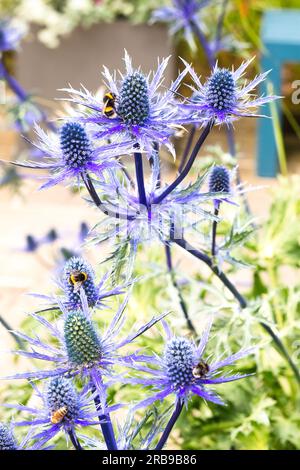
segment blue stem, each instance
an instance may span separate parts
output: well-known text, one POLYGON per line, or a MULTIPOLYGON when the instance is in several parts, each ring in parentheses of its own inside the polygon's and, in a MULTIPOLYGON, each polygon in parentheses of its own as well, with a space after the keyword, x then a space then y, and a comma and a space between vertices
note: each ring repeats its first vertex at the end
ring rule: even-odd
POLYGON ((190 22, 191 26, 194 33, 198 39, 203 48, 208 61, 211 69, 214 67, 216 60, 214 55, 209 44, 206 39, 202 31, 199 27, 197 23, 193 21, 190 22))
POLYGON ((190 131, 186 145, 178 170, 179 173, 181 173, 186 163, 187 158, 189 153, 190 153, 193 140, 196 131, 196 127, 197 126, 193 125, 190 131))
MULTIPOLYGON (((107 448, 107 450, 118 450, 117 444, 112 424, 109 413, 107 413, 99 415, 99 421, 101 429, 107 448)), ((100 398, 98 394, 96 394, 94 398, 94 401, 97 412, 101 406, 102 406, 100 398)), ((96 386, 91 381, 91 387, 93 394, 97 390, 96 386)))
MULTIPOLYGON (((212 226, 212 246, 211 253, 213 257, 215 256, 216 252, 216 243, 217 227, 217 223, 219 223, 215 220, 214 219, 212 226)), ((215 205, 214 215, 217 216, 218 216, 219 212, 219 203, 216 207, 215 205)))
POLYGON ((155 449, 156 450, 162 450, 167 441, 170 434, 177 420, 178 419, 183 408, 183 403, 181 400, 177 400, 177 401, 174 412, 173 412, 171 417, 159 441, 155 449))
POLYGON ((81 445, 78 439, 74 429, 70 429, 67 431, 71 441, 75 449, 76 450, 80 450, 80 451, 84 450, 81 445))
POLYGON ((172 283, 178 294, 179 299, 179 303, 187 323, 187 325, 190 331, 196 335, 197 335, 196 329, 195 328, 191 320, 190 320, 186 304, 181 293, 181 291, 176 281, 175 274, 174 272, 172 259, 171 248, 169 244, 165 245, 166 258, 168 270, 170 274, 172 283))
POLYGON ((174 181, 158 196, 153 200, 153 204, 158 204, 179 185, 188 174, 191 169, 200 149, 210 132, 214 124, 214 120, 208 122, 202 133, 197 141, 193 150, 186 165, 182 171, 174 181))
POLYGON ((147 199, 145 190, 144 177, 143 167, 142 154, 138 152, 137 151, 134 155, 135 162, 136 176, 137 183, 139 196, 139 202, 147 207, 147 199))
POLYGON ((21 86, 16 79, 9 74, 5 66, 1 60, 0 61, 0 77, 2 76, 6 81, 9 86, 15 94, 20 100, 21 101, 25 101, 28 99, 28 95, 24 89, 21 86))

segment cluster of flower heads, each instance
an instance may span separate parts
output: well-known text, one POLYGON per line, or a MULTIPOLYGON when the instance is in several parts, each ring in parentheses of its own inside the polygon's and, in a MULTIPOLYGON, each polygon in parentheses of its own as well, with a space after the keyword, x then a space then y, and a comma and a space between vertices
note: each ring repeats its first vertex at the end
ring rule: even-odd
MULTIPOLYGON (((208 386, 239 379, 246 375, 221 375, 222 369, 252 351, 243 351, 228 358, 206 364, 202 358, 209 334, 210 325, 205 331, 198 347, 189 339, 172 335, 165 321, 165 313, 157 316, 144 325, 122 338, 119 337, 125 320, 125 313, 128 297, 122 302, 105 331, 100 330, 94 318, 99 295, 95 290, 94 273, 89 264, 82 259, 74 258, 66 264, 63 274, 62 284, 64 291, 64 300, 56 300, 62 314, 53 322, 36 313, 31 315, 53 338, 49 341, 43 341, 37 334, 31 337, 19 332, 14 332, 29 347, 14 353, 50 366, 39 369, 13 375, 9 379, 29 379, 35 394, 41 405, 3 404, 29 416, 24 420, 15 422, 13 426, 24 426, 30 428, 25 447, 29 449, 29 442, 33 442, 30 448, 39 449, 55 438, 59 432, 63 432, 68 440, 77 448, 81 446, 77 432, 88 426, 100 425, 104 428, 110 420, 110 414, 125 404, 109 404, 107 400, 108 388, 118 383, 136 385, 152 385, 153 395, 136 403, 128 403, 131 412, 142 406, 147 406, 170 395, 175 393, 175 404, 179 398, 186 402, 192 393, 219 404, 224 403, 212 392, 205 389, 208 386), (162 320, 167 335, 165 350, 162 356, 145 354, 140 350, 127 352, 125 348, 146 331, 162 320), (73 279, 74 273, 85 273, 85 279, 73 279), (32 380, 44 380, 43 388, 36 385, 32 380), (80 380, 81 388, 74 381, 75 375, 80 380), (125 370, 120 376, 119 367, 125 370)), ((10 427, 0 424, 0 449, 6 449, 19 449, 10 427)), ((119 435, 118 444, 123 441, 119 435)))

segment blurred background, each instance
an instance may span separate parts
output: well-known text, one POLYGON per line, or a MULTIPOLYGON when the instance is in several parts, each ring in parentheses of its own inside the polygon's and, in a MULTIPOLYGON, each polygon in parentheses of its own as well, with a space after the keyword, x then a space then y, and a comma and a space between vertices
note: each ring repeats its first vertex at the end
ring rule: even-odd
MULTIPOLYGON (((248 192, 249 205, 261 228, 252 251, 256 261, 256 270, 239 272, 237 283, 255 297, 262 294, 270 309, 282 310, 283 326, 290 324, 285 307, 292 301, 288 294, 293 295, 293 323, 298 327, 299 312, 300 198, 299 194, 300 148, 300 73, 300 27, 293 24, 300 24, 299 0, 229 0, 226 4, 223 29, 224 45, 217 53, 218 64, 225 67, 238 66, 244 60, 256 56, 248 72, 248 78, 252 78, 272 60, 278 75, 270 75, 269 85, 283 97, 281 104, 265 112, 274 118, 267 128, 259 129, 260 120, 242 119, 235 124, 237 156, 242 180, 261 190, 248 192), (270 278, 275 283, 269 299, 270 278), (267 16, 275 10, 276 16, 267 16)), ((172 56, 167 72, 165 87, 175 78, 181 67, 180 56, 191 62, 201 77, 209 76, 210 66, 200 43, 189 44, 182 33, 170 34, 169 25, 164 22, 150 20, 156 8, 171 5, 170 1, 158 0, 0 0, 0 20, 12 19, 22 33, 22 39, 15 49, 2 51, 2 60, 10 75, 15 78, 28 95, 22 101, 16 97, 6 80, 0 80, 0 159, 4 161, 27 158, 28 146, 19 134, 31 135, 30 123, 36 120, 50 121, 60 113, 59 90, 71 84, 75 89, 82 85, 94 93, 102 86, 101 72, 103 64, 112 69, 123 69, 124 48, 133 58, 133 63, 147 73, 156 67, 158 57, 172 56)), ((23 323, 25 313, 36 307, 36 300, 26 295, 30 292, 50 293, 56 270, 71 253, 80 253, 86 233, 99 219, 98 213, 88 206, 77 193, 62 186, 38 193, 39 179, 26 170, 18 170, 0 163, 0 212, 1 216, 0 245, 0 315, 14 327, 23 323)), ((296 440, 299 435, 299 416, 282 438, 279 430, 274 439, 268 434, 259 436, 249 421, 249 446, 260 448, 297 448, 296 440)), ((225 129, 221 128, 214 131, 202 153, 203 167, 214 160, 231 164, 225 129)), ((201 12, 204 31, 208 38, 223 6, 222 0, 215 0, 201 12)), ((259 403, 256 419, 260 428, 271 426, 272 419, 267 413, 273 402, 264 388, 264 403, 259 403)), ((166 180, 175 174, 178 165, 166 154, 163 169, 166 180)), ((298 358, 297 335, 286 329, 285 333, 289 346, 298 358)), ((0 328, 1 350, 14 342, 5 330, 0 328)), ((91 262, 99 262, 97 250, 93 247, 84 252, 91 262)), ((291 410, 286 403, 281 405, 283 416, 287 419, 291 410)), ((12 360, 6 357, 0 368, 12 369, 12 360)), ((291 398, 295 387, 286 383, 279 386, 286 387, 291 398)), ((178 154, 182 152, 183 140, 175 142, 178 154)), ((247 448, 244 437, 236 447, 247 448)), ((193 272, 190 263, 180 265, 193 272)), ((181 94, 188 94, 188 87, 182 87, 181 94)), ((207 445, 218 446, 213 438, 207 445)), ((185 448, 198 445, 185 442, 185 448)), ((275 427, 284 422, 279 420, 275 427)))

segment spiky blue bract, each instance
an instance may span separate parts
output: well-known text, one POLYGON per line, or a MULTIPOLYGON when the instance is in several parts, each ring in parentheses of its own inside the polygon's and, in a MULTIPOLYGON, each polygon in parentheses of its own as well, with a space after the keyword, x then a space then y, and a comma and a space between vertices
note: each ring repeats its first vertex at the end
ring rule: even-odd
POLYGON ((91 144, 84 128, 80 123, 74 122, 66 122, 62 127, 60 131, 60 143, 63 155, 65 161, 65 165, 74 168, 82 168, 88 162, 90 158, 92 153, 91 144))
POLYGON ((88 366, 98 362, 101 358, 102 347, 94 326, 90 320, 80 311, 75 312, 70 312, 67 316, 64 325, 64 331, 65 341, 69 362, 81 366, 88 366))
POLYGON ((194 93, 191 101, 182 105, 183 109, 192 116, 192 121, 204 124, 212 120, 217 124, 228 124, 242 117, 264 117, 260 114, 257 114, 257 108, 280 97, 277 96, 268 96, 256 97, 252 91, 267 78, 269 71, 258 75, 253 79, 246 83, 241 79, 245 71, 253 59, 253 58, 241 64, 237 70, 230 70, 223 68, 219 68, 217 63, 209 77, 203 85, 194 70, 190 67, 190 71, 195 85, 191 87, 194 93))
POLYGON ((117 79, 117 72, 111 74, 105 66, 103 74, 107 89, 116 95, 116 116, 107 117, 103 111, 103 106, 98 97, 93 95, 84 86, 80 91, 70 88, 61 90, 68 92, 71 96, 68 100, 76 105, 76 119, 80 122, 97 124, 97 129, 94 134, 97 138, 104 139, 118 138, 123 142, 129 142, 133 145, 137 145, 147 153, 149 159, 153 154, 153 142, 166 146, 175 157, 174 147, 170 139, 178 130, 179 126, 189 122, 178 106, 176 98, 176 92, 188 70, 188 66, 183 70, 173 83, 164 85, 164 73, 168 64, 169 58, 164 59, 158 63, 157 70, 153 73, 143 75, 139 68, 134 69, 129 55, 125 50, 125 73, 121 74, 121 78, 117 79))
POLYGON ((51 413, 55 412, 64 406, 66 408, 67 412, 63 419, 68 421, 77 419, 79 414, 80 408, 79 397, 77 392, 72 381, 63 377, 56 377, 49 381, 46 392, 46 399, 48 408, 51 413))
POLYGON ((0 423, 0 450, 18 450, 18 447, 15 439, 10 428, 7 425, 0 423))
POLYGON ((71 277, 73 272, 79 272, 86 276, 86 280, 82 281, 81 288, 84 290, 87 300, 89 306, 94 306, 97 302, 100 296, 99 289, 95 283, 95 274, 93 269, 91 265, 85 260, 81 257, 73 257, 67 261, 64 267, 63 274, 63 280, 62 285, 67 302, 68 307, 71 309, 76 309, 81 307, 80 290, 76 290, 76 286, 72 282, 71 277))
POLYGON ((190 384, 193 379, 192 370, 195 363, 195 353, 193 345, 187 338, 181 337, 173 337, 166 343, 163 359, 164 367, 166 375, 176 389, 186 385, 190 384))
POLYGON ((112 170, 116 171, 120 169, 118 158, 125 154, 132 153, 131 142, 121 142, 116 140, 108 144, 102 140, 92 136, 91 125, 81 124, 72 120, 62 126, 59 133, 47 133, 36 124, 35 129, 38 138, 37 142, 32 143, 38 150, 41 154, 38 160, 25 162, 13 162, 15 165, 27 168, 49 170, 50 174, 47 182, 41 186, 41 190, 64 182, 71 182, 71 184, 79 186, 81 182, 82 175, 89 174, 93 174, 97 177, 99 181, 105 181, 107 173, 112 170))
POLYGON ((209 191, 212 192, 221 192, 230 193, 230 184, 231 186, 230 177, 230 173, 229 171, 226 167, 219 165, 213 167, 210 173, 209 178, 209 191))
POLYGON ((122 84, 119 97, 119 104, 117 108, 118 113, 126 124, 133 125, 142 125, 149 116, 150 109, 149 104, 149 93, 147 79, 140 72, 135 72, 125 77, 125 78, 122 84))
POLYGON ((203 333, 198 345, 188 339, 182 337, 178 337, 172 334, 167 324, 163 322, 167 337, 164 353, 161 357, 156 355, 147 359, 148 364, 140 369, 149 374, 147 378, 137 378, 134 382, 148 386, 152 386, 153 390, 153 394, 135 405, 136 408, 148 406, 158 400, 162 400, 171 394, 175 394, 175 401, 180 400, 186 403, 194 393, 206 400, 219 404, 224 404, 220 397, 213 391, 208 389, 208 386, 213 386, 219 384, 237 380, 245 377, 249 374, 244 374, 226 375, 222 369, 232 364, 237 360, 253 352, 253 348, 249 348, 241 351, 226 358, 214 361, 213 359, 204 359, 203 356, 208 341, 211 325, 210 321, 203 333), (194 374, 194 369, 203 361, 207 367, 206 372, 200 377, 194 374))

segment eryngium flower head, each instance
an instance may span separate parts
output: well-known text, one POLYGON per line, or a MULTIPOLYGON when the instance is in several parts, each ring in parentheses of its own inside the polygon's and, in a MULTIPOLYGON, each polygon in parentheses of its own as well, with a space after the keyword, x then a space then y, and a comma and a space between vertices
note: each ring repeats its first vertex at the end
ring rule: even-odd
POLYGON ((172 6, 167 6, 159 8, 153 12, 151 20, 154 22, 164 22, 169 23, 170 27, 169 32, 173 35, 179 32, 183 32, 185 38, 191 48, 196 50, 196 45, 194 37, 193 25, 197 25, 197 27, 203 30, 204 26, 200 16, 201 10, 209 4, 212 0, 172 0, 172 6))
POLYGON ((211 324, 210 322, 204 332, 198 345, 192 341, 183 337, 174 336, 171 332, 167 324, 163 322, 167 338, 164 354, 160 357, 156 356, 147 358, 148 363, 152 365, 152 368, 145 366, 141 367, 143 371, 149 373, 149 378, 135 379, 135 383, 153 387, 154 394, 137 404, 135 408, 143 406, 148 406, 157 400, 161 400, 171 394, 175 394, 176 400, 187 401, 194 393, 206 400, 219 404, 225 404, 215 392, 207 389, 207 386, 215 385, 237 380, 245 377, 249 374, 239 375, 241 374, 225 375, 222 369, 232 364, 237 360, 251 353, 254 348, 248 348, 221 360, 204 359, 203 355, 208 341, 211 324))
POLYGON ((65 263, 63 274, 63 289, 66 296, 69 308, 75 309, 81 307, 80 292, 81 287, 84 290, 89 306, 94 306, 99 299, 100 294, 98 288, 95 283, 95 274, 91 265, 81 257, 73 257, 65 263))
POLYGON ((142 125, 149 116, 150 109, 149 108, 149 92, 146 78, 140 72, 134 72, 125 78, 122 84, 119 97, 119 104, 117 108, 117 112, 122 118, 125 123, 131 125, 142 125))
POLYGON ((174 155, 174 148, 170 140, 175 133, 179 126, 189 122, 185 114, 179 109, 175 96, 177 90, 183 78, 188 71, 187 66, 170 86, 164 88, 164 92, 158 90, 164 79, 164 73, 170 58, 165 59, 158 63, 157 71, 153 74, 143 75, 138 68, 134 70, 130 56, 125 52, 125 63, 126 71, 119 81, 116 73, 111 74, 105 66, 103 74, 107 89, 116 96, 115 101, 115 113, 111 116, 105 115, 105 106, 98 97, 93 95, 87 89, 77 90, 71 88, 62 90, 68 92, 71 96, 68 100, 79 106, 77 110, 77 118, 80 122, 99 124, 98 129, 95 133, 96 138, 109 139, 116 137, 124 142, 128 142, 132 145, 138 144, 140 148, 148 152, 149 158, 153 150, 153 141, 161 145, 166 145, 170 152, 174 155), (83 111, 84 107, 88 110, 83 111))
POLYGON ((0 450, 18 450, 18 447, 14 437, 11 430, 7 425, 0 423, 0 450))
POLYGON ((188 113, 192 113, 195 123, 198 119, 200 123, 205 123, 209 121, 213 121, 217 124, 228 124, 241 117, 264 117, 256 112, 257 108, 278 98, 277 96, 269 96, 255 97, 253 91, 258 85, 266 79, 269 71, 258 75, 251 81, 246 84, 240 84, 240 81, 246 69, 253 59, 250 59, 239 67, 236 71, 220 68, 216 64, 211 75, 203 85, 194 70, 190 67, 190 72, 194 81, 195 86, 191 87, 194 93, 191 101, 182 105, 188 113))
POLYGON ((25 29, 18 24, 18 25, 12 21, 8 19, 0 19, 0 52, 17 49, 21 40, 25 33, 25 29))
POLYGON ((64 160, 66 166, 73 168, 81 168, 85 166, 89 161, 91 157, 92 153, 91 144, 88 137, 85 129, 80 123, 74 122, 66 122, 62 127, 60 131, 60 144, 64 160))
POLYGON ((57 280, 58 286, 62 289, 63 293, 61 297, 36 294, 32 294, 44 300, 47 304, 47 308, 51 306, 57 307, 59 303, 63 304, 65 309, 75 311, 82 308, 81 293, 82 289, 84 293, 89 307, 103 308, 106 306, 102 300, 119 295, 124 294, 125 290, 132 282, 128 282, 122 285, 111 288, 108 284, 110 275, 107 273, 101 278, 100 282, 96 282, 95 273, 91 265, 82 256, 73 256, 65 262, 63 268, 57 271, 57 277, 62 279, 57 280))
POLYGON ((61 183, 66 180, 71 180, 71 183, 79 185, 81 180, 82 175, 90 173, 96 175, 100 181, 104 181, 106 172, 110 170, 117 170, 121 168, 116 158, 131 151, 128 143, 116 143, 104 144, 91 137, 91 131, 90 127, 79 123, 70 121, 62 126, 59 133, 47 133, 36 124, 35 131, 38 137, 38 142, 32 144, 41 152, 40 160, 24 162, 13 162, 15 165, 27 168, 49 170, 50 176, 47 182, 41 186, 41 190, 55 185, 61 183))
POLYGON ((214 166, 211 171, 209 177, 209 191, 212 192, 221 192, 230 193, 230 174, 229 170, 225 167, 220 165, 216 166, 214 166))
POLYGON ((64 331, 65 341, 69 362, 80 366, 88 366, 101 360, 101 356, 102 348, 100 339, 99 339, 94 326, 90 320, 80 311, 75 312, 70 312, 66 318, 64 325, 64 331))
POLYGON ((166 343, 163 359, 166 376, 167 376, 170 382, 172 382, 175 388, 182 387, 189 384, 193 379, 192 370, 195 363, 195 352, 192 343, 187 339, 183 337, 173 337, 166 343))
MULTIPOLYGON (((61 376, 50 379, 46 384, 44 390, 40 390, 35 384, 32 384, 36 396, 42 404, 31 406, 15 404, 4 405, 7 407, 12 408, 30 415, 30 420, 29 418, 23 421, 15 422, 15 426, 25 426, 31 428, 30 434, 30 440, 35 441, 32 450, 40 449, 46 443, 57 435, 62 430, 66 435, 71 431, 88 426, 94 425, 99 423, 98 417, 100 412, 94 410, 94 403, 93 401, 95 394, 91 392, 88 384, 79 391, 76 390, 75 385, 72 380, 61 376)), ((118 407, 108 407, 107 410, 112 411, 118 407)))
POLYGON ((73 382, 69 379, 61 377, 55 377, 54 379, 50 380, 46 390, 46 396, 47 404, 51 417, 51 421, 55 424, 64 420, 69 421, 74 421, 78 416, 80 408, 79 403, 79 397, 75 389, 73 382), (62 412, 56 416, 55 415, 59 410, 65 410, 62 412))
POLYGON ((164 317, 165 313, 154 318, 135 332, 129 334, 123 339, 119 339, 118 335, 124 322, 124 313, 128 299, 121 304, 110 324, 100 335, 92 320, 86 297, 81 289, 82 311, 70 312, 60 303, 60 307, 63 314, 63 326, 60 319, 57 323, 51 323, 36 313, 31 315, 35 319, 48 330, 58 343, 57 347, 44 342, 37 336, 32 338, 19 332, 13 332, 29 344, 30 350, 15 351, 19 355, 43 361, 44 365, 45 361, 55 366, 50 369, 45 368, 31 372, 20 373, 8 378, 15 379, 31 378, 42 379, 63 376, 75 376, 79 374, 82 378, 86 377, 94 382, 95 387, 101 398, 101 410, 105 414, 106 387, 102 379, 106 377, 113 378, 114 374, 113 365, 119 365, 128 366, 134 362, 138 355, 134 353, 120 354, 118 350, 132 342, 164 317))

